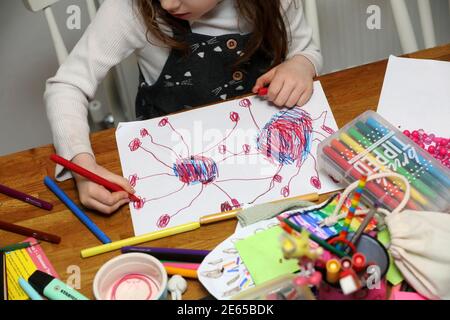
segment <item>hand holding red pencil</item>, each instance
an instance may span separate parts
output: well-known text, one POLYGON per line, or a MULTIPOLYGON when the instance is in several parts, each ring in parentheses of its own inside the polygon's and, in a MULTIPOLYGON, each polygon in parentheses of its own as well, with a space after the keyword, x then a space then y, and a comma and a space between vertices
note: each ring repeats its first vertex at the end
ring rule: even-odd
POLYGON ((134 194, 135 192, 129 183, 125 178, 114 174, 96 163, 94 158, 88 154, 78 154, 71 162, 65 159, 56 155, 52 155, 51 159, 55 162, 63 166, 67 169, 73 172, 76 181, 81 203, 87 207, 106 214, 111 214, 117 210, 122 206, 130 202, 139 200, 134 194))

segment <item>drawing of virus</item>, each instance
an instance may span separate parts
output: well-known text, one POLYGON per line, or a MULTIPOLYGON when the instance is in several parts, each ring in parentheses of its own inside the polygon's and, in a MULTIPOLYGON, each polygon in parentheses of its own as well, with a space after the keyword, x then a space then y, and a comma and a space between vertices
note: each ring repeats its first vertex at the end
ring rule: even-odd
POLYGON ((290 178, 286 186, 281 189, 281 195, 286 198, 291 194, 291 185, 293 181, 300 173, 303 165, 308 158, 314 159, 314 169, 316 174, 310 178, 310 182, 313 187, 320 190, 322 186, 317 167, 317 162, 316 158, 311 152, 313 142, 320 142, 335 132, 333 129, 325 125, 328 111, 324 111, 317 119, 312 119, 309 113, 303 109, 299 107, 292 108, 278 113, 261 129, 259 127, 252 113, 250 100, 245 99, 240 102, 240 106, 248 109, 255 125, 260 133, 257 139, 257 149, 263 155, 272 163, 278 166, 278 168, 270 183, 269 188, 266 192, 260 195, 249 204, 251 204, 269 192, 274 188, 276 183, 282 183, 283 177, 279 174, 285 166, 295 165, 298 169, 296 173, 290 178), (314 130, 313 122, 322 120, 320 128, 325 134, 314 130))
POLYGON ((165 130, 180 137, 183 147, 183 152, 177 152, 171 147, 158 143, 147 129, 143 128, 140 132, 140 138, 135 138, 129 143, 130 152, 144 152, 166 168, 165 172, 146 176, 130 175, 129 180, 130 184, 134 187, 141 181, 161 176, 166 176, 179 181, 180 187, 176 190, 165 195, 149 199, 141 198, 139 202, 134 203, 135 209, 140 210, 149 203, 173 196, 187 188, 197 188, 196 195, 189 203, 174 212, 161 215, 156 224, 158 228, 164 228, 168 226, 173 218, 189 208, 199 199, 206 188, 216 188, 224 197, 216 211, 225 212, 240 208, 243 204, 220 184, 232 181, 242 183, 251 181, 256 182, 270 181, 268 188, 247 204, 252 204, 275 188, 276 184, 281 184, 284 180, 281 174, 283 167, 295 165, 298 169, 285 186, 281 188, 281 196, 286 197, 290 196, 292 180, 300 174, 302 166, 308 158, 313 158, 315 165, 315 175, 309 180, 316 189, 321 189, 321 183, 317 169, 316 158, 310 153, 314 141, 319 141, 328 136, 313 130, 313 121, 324 119, 321 128, 328 134, 332 134, 333 130, 325 125, 326 117, 326 111, 318 119, 312 119, 309 113, 299 107, 277 113, 261 130, 252 112, 252 102, 248 99, 244 99, 239 102, 239 106, 249 112, 258 133, 255 143, 255 148, 246 143, 239 147, 241 151, 230 151, 226 141, 233 135, 241 120, 238 112, 230 112, 229 119, 233 127, 223 139, 208 149, 198 154, 191 154, 190 149, 183 136, 175 128, 167 117, 159 121, 157 130, 165 130), (262 156, 276 168, 276 172, 268 177, 221 179, 221 164, 230 158, 239 157, 262 156), (158 157, 154 148, 158 148, 174 156, 174 163, 166 163, 158 157), (215 159, 204 155, 214 150, 218 152, 223 158, 215 159))

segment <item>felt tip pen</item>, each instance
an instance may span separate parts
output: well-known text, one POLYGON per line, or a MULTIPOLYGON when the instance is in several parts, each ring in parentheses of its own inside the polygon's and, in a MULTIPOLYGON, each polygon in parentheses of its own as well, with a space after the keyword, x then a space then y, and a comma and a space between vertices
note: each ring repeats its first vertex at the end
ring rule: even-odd
POLYGON ((55 182, 50 178, 46 177, 44 181, 45 185, 66 205, 95 236, 104 244, 111 243, 111 238, 107 237, 105 233, 97 227, 91 219, 79 208, 55 182))
POLYGON ((267 96, 269 89, 266 87, 262 87, 264 88, 260 88, 258 91, 258 96, 267 96))
POLYGON ((121 250, 122 253, 129 253, 136 252, 149 254, 161 260, 164 260, 200 263, 204 260, 204 258, 211 252, 206 250, 192 250, 188 249, 168 248, 129 247, 123 247, 121 250))
POLYGON ((31 300, 44 300, 40 294, 24 279, 20 277, 19 278, 18 283, 23 290, 31 300))
POLYGON ((326 274, 326 279, 330 284, 334 284, 338 282, 339 280, 339 276, 341 269, 341 263, 336 259, 331 259, 327 261, 326 265, 326 269, 327 273, 326 274))
POLYGON ((89 300, 89 299, 77 291, 58 279, 57 279, 50 275, 39 270, 37 270, 29 277, 28 281, 31 286, 40 294, 46 297, 51 300, 89 300))
MULTIPOLYGON (((118 185, 107 180, 84 168, 79 166, 74 163, 55 154, 50 157, 51 160, 60 165, 63 166, 69 170, 74 172, 84 177, 89 180, 101 185, 107 189, 114 192, 126 191, 118 185)), ((129 199, 134 202, 138 202, 141 200, 137 196, 133 194, 129 194, 129 199)))
POLYGON ((366 266, 366 260, 365 256, 361 253, 358 252, 353 255, 352 260, 353 269, 357 272, 359 272, 363 271, 366 266))
POLYGON ((53 206, 52 204, 24 193, 10 188, 6 186, 0 184, 0 193, 4 194, 8 196, 19 200, 37 207, 48 211, 52 210, 53 206))

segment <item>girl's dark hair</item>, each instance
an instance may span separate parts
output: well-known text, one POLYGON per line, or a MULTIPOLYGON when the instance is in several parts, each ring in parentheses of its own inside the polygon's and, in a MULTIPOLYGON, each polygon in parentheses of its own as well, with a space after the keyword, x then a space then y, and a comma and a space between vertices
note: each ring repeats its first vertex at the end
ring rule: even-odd
MULTIPOLYGON (((260 48, 273 58, 273 66, 276 66, 285 60, 287 54, 288 40, 287 30, 281 9, 281 0, 223 0, 226 1, 234 1, 239 14, 253 26, 253 32, 244 54, 237 62, 237 66, 249 60, 256 52, 260 48)), ((188 48, 187 44, 179 40, 169 36, 161 30, 161 22, 165 25, 182 33, 187 31, 182 23, 162 8, 159 0, 136 0, 136 7, 147 28, 147 39, 150 35, 172 49, 188 52, 188 48)))

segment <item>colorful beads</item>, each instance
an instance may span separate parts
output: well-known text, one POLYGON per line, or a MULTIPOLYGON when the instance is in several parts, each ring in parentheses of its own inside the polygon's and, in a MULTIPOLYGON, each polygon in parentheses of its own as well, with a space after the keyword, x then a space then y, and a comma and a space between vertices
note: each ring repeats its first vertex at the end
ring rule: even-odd
POLYGON ((427 134, 422 128, 418 130, 411 131, 407 130, 403 131, 403 134, 408 137, 416 143, 444 165, 448 168, 450 168, 450 138, 437 137, 434 133, 427 134))

